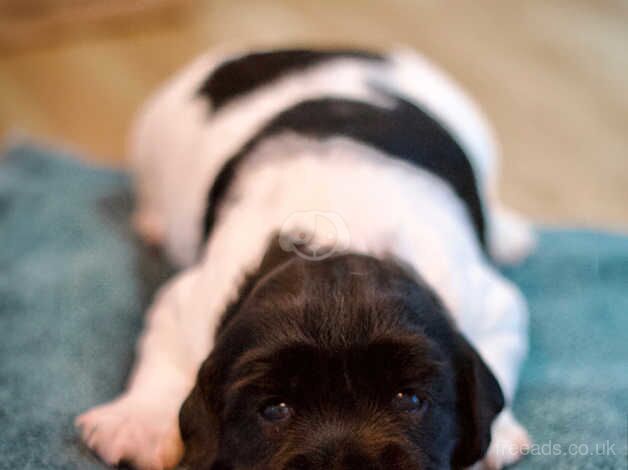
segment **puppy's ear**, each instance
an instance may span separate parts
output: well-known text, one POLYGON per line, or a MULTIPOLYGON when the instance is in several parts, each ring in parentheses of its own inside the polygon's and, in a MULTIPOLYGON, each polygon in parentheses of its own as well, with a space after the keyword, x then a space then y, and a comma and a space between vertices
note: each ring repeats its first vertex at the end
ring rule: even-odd
POLYGON ((458 334, 456 349, 454 358, 457 377, 457 407, 459 436, 457 446, 454 453, 453 464, 455 468, 468 467, 482 458, 486 452, 491 440, 491 425, 494 419, 504 407, 504 398, 497 380, 479 355, 463 336, 458 334))
POLYGON ((185 449, 182 467, 197 470, 209 470, 215 458, 217 450, 219 426, 219 421, 215 411, 215 394, 213 390, 215 374, 214 375, 210 357, 203 364, 199 371, 196 384, 181 407, 179 418, 179 423, 181 434, 185 449))

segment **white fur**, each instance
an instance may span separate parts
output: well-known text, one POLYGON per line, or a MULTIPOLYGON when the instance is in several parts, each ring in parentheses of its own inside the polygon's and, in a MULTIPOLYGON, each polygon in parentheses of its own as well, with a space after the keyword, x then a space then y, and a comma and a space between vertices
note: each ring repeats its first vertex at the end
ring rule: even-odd
MULTIPOLYGON (((334 227, 314 231, 315 243, 327 244, 329 236, 343 237, 337 248, 376 255, 391 254, 410 264, 438 292, 461 329, 495 373, 509 403, 513 400, 519 367, 527 348, 527 311, 520 293, 485 260, 463 205, 447 184, 424 170, 391 159, 371 147, 341 137, 320 142, 285 133, 269 140, 255 150, 233 187, 236 198, 220 216, 199 263, 192 265, 199 252, 208 187, 225 161, 274 114, 306 98, 327 95, 350 97, 387 105, 366 83, 371 81, 392 89, 425 108, 450 131, 471 158, 487 213, 489 249, 501 260, 514 261, 526 255, 534 240, 524 221, 498 207, 495 188, 497 151, 490 128, 472 101, 447 77, 424 58, 408 51, 392 52, 390 65, 374 64, 354 59, 338 59, 288 76, 233 102, 215 114, 206 100, 194 95, 205 76, 225 58, 211 53, 200 58, 173 79, 143 108, 132 136, 131 151, 138 192, 137 227, 150 242, 160 240, 174 261, 187 268, 169 282, 157 297, 139 345, 138 360, 126 391, 118 400, 78 417, 85 442, 111 464, 125 457, 143 468, 170 467, 181 451, 176 422, 177 411, 194 382, 199 365, 212 348, 212 334, 227 303, 233 298, 245 273, 258 265, 272 232, 293 226, 295 217, 322 217, 334 227), (142 430, 150 439, 133 438, 141 435, 142 430)), ((494 427, 494 442, 522 444, 524 432, 507 409, 494 427)), ((513 460, 490 448, 486 463, 496 469, 513 460)))

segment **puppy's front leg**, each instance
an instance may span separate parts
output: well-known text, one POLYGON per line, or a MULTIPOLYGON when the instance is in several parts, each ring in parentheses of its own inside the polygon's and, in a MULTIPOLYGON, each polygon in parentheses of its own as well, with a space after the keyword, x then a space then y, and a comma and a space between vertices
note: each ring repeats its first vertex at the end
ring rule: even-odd
POLYGON ((183 451, 178 424, 178 414, 181 406, 194 384, 199 367, 212 348, 214 333, 226 306, 235 293, 245 273, 258 266, 269 239, 268 213, 256 209, 247 214, 240 212, 235 215, 246 230, 231 230, 236 224, 224 222, 214 232, 203 259, 197 266, 179 274, 161 290, 148 315, 146 328, 139 342, 137 360, 126 391, 112 402, 95 408, 78 417, 76 421, 85 443, 108 463, 130 462, 139 469, 160 469, 173 467, 180 460, 183 451))
POLYGON ((470 302, 473 311, 461 326, 480 354, 495 375, 501 386, 506 400, 506 407, 493 423, 491 444, 483 461, 483 467, 492 470, 500 469, 519 460, 525 448, 530 445, 530 439, 525 429, 515 418, 510 407, 514 397, 520 367, 527 351, 528 339, 527 332, 528 314, 526 304, 518 289, 490 267, 480 265, 470 268, 469 294, 477 299, 470 302))
MULTIPOLYGON (((136 362, 126 390, 113 401, 93 408, 75 419, 83 441, 109 465, 127 462, 141 469, 161 469, 174 467, 179 461, 183 452, 178 423, 178 415, 180 407, 192 385, 199 365, 207 351, 201 352, 197 341, 188 334, 191 326, 185 317, 192 289, 197 276, 193 269, 178 275, 161 289, 148 313, 145 329, 139 341, 136 362)), ((205 333, 210 336, 209 326, 205 333)))

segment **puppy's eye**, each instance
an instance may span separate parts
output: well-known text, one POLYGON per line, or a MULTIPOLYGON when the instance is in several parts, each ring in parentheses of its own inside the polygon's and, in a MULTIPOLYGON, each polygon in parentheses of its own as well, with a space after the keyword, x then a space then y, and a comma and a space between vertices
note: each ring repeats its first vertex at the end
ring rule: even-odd
POLYGON ((282 402, 273 402, 275 403, 270 403, 262 407, 260 411, 261 416, 266 420, 275 423, 284 421, 288 419, 292 416, 292 410, 286 403, 282 402))
POLYGON ((416 393, 411 390, 405 390, 399 392, 394 396, 393 401, 393 405, 397 410, 407 412, 418 412, 423 410, 426 406, 426 402, 419 397, 416 393))

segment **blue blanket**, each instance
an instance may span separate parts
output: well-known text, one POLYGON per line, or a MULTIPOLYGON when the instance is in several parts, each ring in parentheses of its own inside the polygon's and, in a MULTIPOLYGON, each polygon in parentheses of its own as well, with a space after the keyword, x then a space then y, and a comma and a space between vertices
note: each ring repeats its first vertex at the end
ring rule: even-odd
MULTIPOLYGON (((0 469, 97 469, 104 468, 80 443, 71 423, 76 414, 93 405, 113 398, 122 388, 132 362, 135 341, 142 324, 144 310, 157 286, 173 272, 166 262, 137 242, 129 227, 131 200, 128 177, 122 173, 85 166, 65 154, 23 145, 7 151, 0 161, 0 469)), ((521 266, 505 271, 524 291, 531 309, 531 354, 524 367, 515 409, 536 443, 516 469, 626 469, 627 465, 628 417, 628 237, 588 231, 542 230, 538 251, 521 266)))

